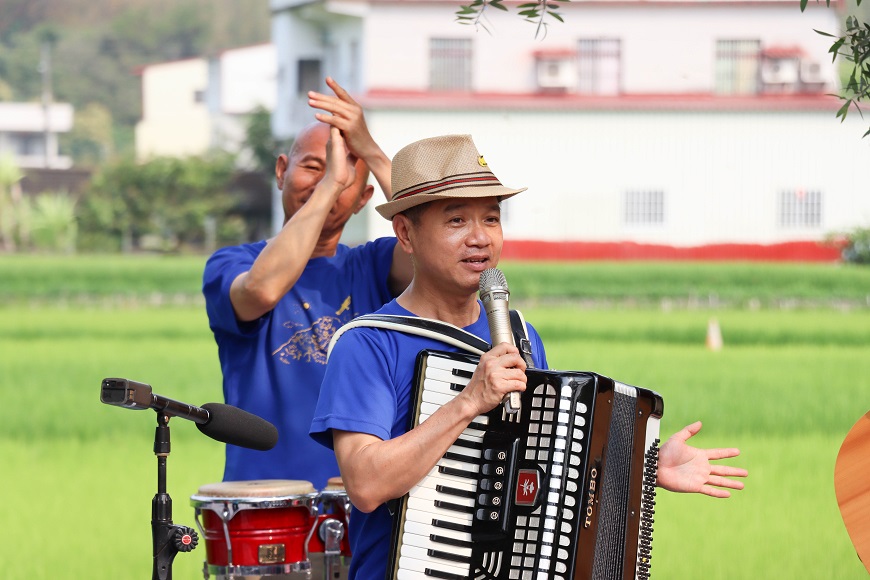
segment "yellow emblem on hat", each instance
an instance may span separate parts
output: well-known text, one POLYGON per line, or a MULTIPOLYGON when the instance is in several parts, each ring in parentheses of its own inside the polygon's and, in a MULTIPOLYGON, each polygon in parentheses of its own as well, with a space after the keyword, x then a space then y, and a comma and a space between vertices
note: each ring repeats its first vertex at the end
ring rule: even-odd
POLYGON ((480 155, 477 161, 480 166, 482 167, 486 167, 487 165, 487 163, 482 155, 480 155))

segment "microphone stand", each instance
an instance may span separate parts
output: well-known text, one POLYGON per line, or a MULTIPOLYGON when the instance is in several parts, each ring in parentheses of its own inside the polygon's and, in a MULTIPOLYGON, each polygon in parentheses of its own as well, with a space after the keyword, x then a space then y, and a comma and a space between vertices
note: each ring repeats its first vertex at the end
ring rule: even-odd
POLYGON ((196 547, 199 538, 193 528, 172 524, 172 500, 166 490, 167 459, 170 451, 169 415, 157 410, 157 425, 154 443, 154 453, 157 457, 157 492, 152 501, 152 519, 153 567, 152 580, 172 580, 172 564, 178 552, 189 552, 196 547))

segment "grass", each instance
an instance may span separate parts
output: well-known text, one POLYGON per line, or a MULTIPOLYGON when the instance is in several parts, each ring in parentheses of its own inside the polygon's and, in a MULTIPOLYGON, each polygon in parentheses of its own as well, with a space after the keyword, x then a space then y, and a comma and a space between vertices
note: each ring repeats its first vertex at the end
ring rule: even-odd
MULTIPOLYGON (((559 301, 653 305, 657 304, 697 307, 756 307, 837 306, 855 308, 870 308, 870 268, 839 264, 660 262, 504 262, 501 266, 510 285, 512 295, 526 301, 559 301)), ((147 304, 200 303, 201 274, 205 260, 204 256, 108 255, 91 255, 60 257, 47 255, 0 255, 0 301, 46 304, 147 304)))
MULTIPOLYGON (((870 406, 870 310, 863 308, 691 308, 609 305, 610 297, 593 307, 577 298, 554 305, 536 299, 517 304, 544 337, 551 367, 594 371, 659 391, 666 401, 662 432, 666 435, 699 418, 705 427, 692 443, 702 447, 739 446, 743 454, 730 462, 750 469, 747 488, 727 501, 661 492, 657 508, 653 579, 866 578, 840 518, 833 492, 833 466, 839 446, 849 429, 870 406), (714 316, 720 324, 725 345, 719 353, 703 347, 708 322, 714 316)), ((118 376, 149 382, 158 394, 196 404, 222 400, 216 349, 201 305, 182 302, 150 306, 150 300, 103 300, 81 281, 82 297, 53 304, 24 297, 27 285, 9 292, 9 261, 0 258, 0 288, 9 293, 0 308, 0 396, 4 402, 0 432, 4 501, 0 513, 0 554, 5 578, 35 580, 52 578, 93 579, 142 578, 151 571, 150 502, 156 490, 156 462, 152 450, 155 414, 110 407, 98 401, 99 382, 103 377, 118 376)), ((221 480, 223 446, 201 435, 192 423, 174 418, 167 478, 177 524, 195 525, 188 497, 201 485, 221 480)), ((125 293, 137 288, 161 293, 162 287, 148 280, 152 268, 168 272, 153 274, 174 291, 196 295, 201 258, 133 260, 135 267, 109 257, 83 261, 88 280, 100 280, 99 269, 121 270, 111 292, 125 293)), ((175 579, 202 578, 203 545, 191 554, 179 554, 174 565, 175 579)), ((31 277, 44 297, 63 295, 63 275, 51 275, 52 282, 31 277)), ((514 289, 526 277, 515 273, 509 279, 514 289)), ((821 271, 809 266, 808 277, 821 271)))
MULTIPOLYGON (((865 578, 840 520, 832 490, 833 460, 847 430, 867 408, 870 342, 817 348, 809 344, 730 345, 727 329, 749 334, 755 319, 733 312, 719 313, 724 323, 725 348, 716 354, 683 339, 671 341, 638 337, 630 342, 597 335, 595 329, 607 330, 609 318, 625 329, 660 327, 663 314, 659 310, 595 311, 549 308, 524 310, 530 320, 542 319, 538 326, 548 344, 552 367, 590 369, 660 391, 665 399, 664 434, 700 417, 706 423, 695 444, 706 446, 740 446, 744 454, 732 463, 751 469, 747 489, 726 501, 660 493, 655 541, 654 578, 752 578, 789 576, 795 578, 865 578), (584 329, 581 339, 549 338, 552 321, 584 329)), ((156 461, 152 454, 154 415, 99 404, 98 383, 104 376, 123 376, 149 382, 159 394, 198 404, 220 399, 220 377, 214 345, 200 308, 194 307, 128 309, 5 309, 0 312, 0 395, 8 402, 0 433, 0 454, 5 460, 4 488, 13 500, 5 503, 0 543, 13 558, 4 558, 5 578, 56 578, 59 570, 68 578, 139 578, 150 570, 150 500, 156 490, 156 461)), ((200 485, 221 479, 222 446, 202 436, 191 423, 176 419, 171 423, 173 448, 169 460, 169 492, 173 497, 175 522, 194 525, 188 498, 200 485)), ((813 312, 768 312, 765 325, 791 327, 821 337, 837 333, 842 321, 830 315, 828 329, 813 312)), ((199 578, 203 551, 178 555, 174 568, 175 578, 199 578)), ((705 318, 682 311, 667 319, 679 338, 690 334, 705 318)), ((869 322, 866 312, 848 321, 858 327, 869 322)))

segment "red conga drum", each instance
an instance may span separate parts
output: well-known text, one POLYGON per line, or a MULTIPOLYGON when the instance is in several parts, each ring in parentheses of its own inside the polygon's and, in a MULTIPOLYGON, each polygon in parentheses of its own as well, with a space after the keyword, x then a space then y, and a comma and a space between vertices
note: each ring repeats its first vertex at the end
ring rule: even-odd
POLYGON ((191 496, 191 505, 195 508, 196 520, 206 544, 206 561, 204 567, 204 577, 225 580, 243 578, 311 578, 311 564, 308 556, 307 543, 316 522, 318 494, 310 482, 298 480, 253 480, 214 483, 201 486, 196 495, 191 496))
POLYGON ((328 580, 347 579, 351 556, 348 535, 348 529, 351 510, 351 504, 340 476, 328 479, 327 485, 318 495, 316 523, 308 543, 308 547, 312 570, 312 578, 328 580))

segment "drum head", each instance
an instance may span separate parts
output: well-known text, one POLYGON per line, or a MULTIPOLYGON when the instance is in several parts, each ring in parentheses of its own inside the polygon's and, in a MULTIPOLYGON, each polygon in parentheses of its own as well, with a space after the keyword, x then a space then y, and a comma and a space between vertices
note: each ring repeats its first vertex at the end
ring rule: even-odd
POLYGON ((219 498, 254 498, 300 496, 315 493, 312 482, 301 480, 276 480, 228 481, 208 484, 201 486, 198 491, 198 495, 219 498))
POLYGON ((333 477, 328 479, 327 484, 325 488, 326 491, 344 491, 345 489, 342 478, 340 477, 333 477))

